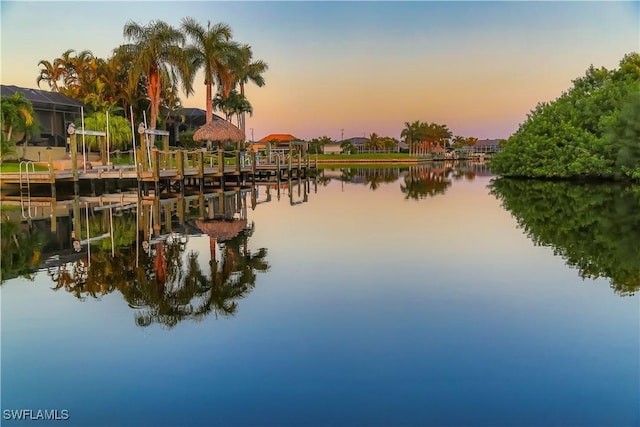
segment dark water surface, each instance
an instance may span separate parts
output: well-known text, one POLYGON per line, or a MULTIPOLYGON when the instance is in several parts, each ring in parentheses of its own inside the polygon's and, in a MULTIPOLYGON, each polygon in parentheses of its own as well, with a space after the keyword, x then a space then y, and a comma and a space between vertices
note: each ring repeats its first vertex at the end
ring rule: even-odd
POLYGON ((68 421, 33 421, 34 425, 127 426, 629 426, 640 425, 640 191, 639 187, 496 180, 481 167, 454 168, 449 165, 435 168, 325 170, 319 180, 248 192, 186 203, 184 217, 171 205, 160 205, 161 227, 153 230, 153 207, 120 209, 111 217, 108 210, 81 204, 75 219, 58 218, 57 241, 48 241, 48 225, 21 242, 20 254, 3 241, 2 328, 2 425, 24 425, 28 422, 7 420, 7 410, 68 410, 68 421), (86 243, 75 253, 69 233, 75 226, 84 240, 88 222, 90 238, 114 231, 114 256, 109 237, 93 243, 88 267, 86 243), (35 256, 48 267, 22 278, 35 256))

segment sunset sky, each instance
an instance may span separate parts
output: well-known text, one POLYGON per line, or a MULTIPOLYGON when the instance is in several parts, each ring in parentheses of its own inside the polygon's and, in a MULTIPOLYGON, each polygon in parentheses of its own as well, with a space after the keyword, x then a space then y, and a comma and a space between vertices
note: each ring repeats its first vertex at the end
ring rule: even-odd
MULTIPOLYGON (((417 120, 447 124, 454 134, 484 138, 505 138, 514 132, 537 102, 557 98, 590 64, 614 69, 624 54, 640 50, 640 10, 638 1, 612 2, 304 2, 76 2, 1 2, 1 84, 36 88, 40 59, 52 60, 68 49, 90 50, 96 55, 107 58, 115 47, 125 42, 121 31, 129 19, 145 25, 156 18, 177 26, 183 17, 191 16, 206 26, 207 21, 228 23, 234 31, 234 40, 252 45, 255 58, 267 61, 266 87, 247 86, 247 95, 254 108, 254 116, 247 118, 247 139, 259 139, 271 133, 290 133, 305 140, 324 135, 339 140, 343 129, 345 138, 373 133, 398 138, 405 122, 417 120)), ((203 77, 198 76, 195 95, 183 99, 183 106, 205 108, 203 77)))

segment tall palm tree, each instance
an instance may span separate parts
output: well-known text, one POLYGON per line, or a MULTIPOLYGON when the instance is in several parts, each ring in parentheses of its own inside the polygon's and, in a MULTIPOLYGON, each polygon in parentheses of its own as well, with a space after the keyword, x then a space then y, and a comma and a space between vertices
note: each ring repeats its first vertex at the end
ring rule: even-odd
POLYGON ((421 122, 418 120, 411 123, 405 121, 405 128, 401 131, 401 136, 405 141, 409 147, 409 154, 411 155, 416 154, 416 145, 420 140, 421 122))
POLYGON ((218 74, 226 68, 234 45, 230 40, 232 36, 232 30, 227 24, 219 23, 212 26, 209 20, 206 29, 192 18, 183 18, 181 27, 186 34, 191 38, 193 43, 188 46, 187 50, 194 59, 194 63, 197 68, 203 68, 204 74, 204 83, 206 87, 206 123, 212 122, 212 104, 213 98, 212 89, 218 74))
POLYGON ((181 82, 187 96, 193 93, 192 83, 194 75, 193 71, 194 59, 189 57, 189 51, 184 49, 185 37, 183 33, 162 21, 151 21, 148 25, 144 26, 130 20, 125 26, 123 33, 126 39, 133 42, 123 47, 137 58, 130 70, 131 81, 136 81, 137 76, 144 76, 148 96, 150 104, 150 128, 155 129, 157 122, 161 101, 161 94, 163 82, 175 85, 181 82), (163 75, 169 77, 171 81, 167 82, 162 81, 163 75))
MULTIPOLYGON (((238 61, 235 64, 237 67, 235 71, 236 79, 240 87, 240 94, 246 98, 245 93, 245 84, 252 82, 259 87, 264 86, 266 82, 262 74, 268 70, 268 64, 261 60, 252 61, 253 53, 250 46, 248 44, 244 44, 239 47, 238 61)), ((245 129, 245 117, 243 112, 240 121, 240 128, 244 133, 245 129)))

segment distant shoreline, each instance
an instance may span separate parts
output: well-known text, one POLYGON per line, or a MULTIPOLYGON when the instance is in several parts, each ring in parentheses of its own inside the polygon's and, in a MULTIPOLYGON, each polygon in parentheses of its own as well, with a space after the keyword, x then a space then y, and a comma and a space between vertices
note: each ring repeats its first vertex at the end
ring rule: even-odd
POLYGON ((338 159, 334 160, 328 159, 318 159, 317 161, 318 165, 325 165, 360 164, 415 164, 426 163, 434 161, 434 159, 420 159, 416 158, 398 159, 389 158, 387 159, 338 159))

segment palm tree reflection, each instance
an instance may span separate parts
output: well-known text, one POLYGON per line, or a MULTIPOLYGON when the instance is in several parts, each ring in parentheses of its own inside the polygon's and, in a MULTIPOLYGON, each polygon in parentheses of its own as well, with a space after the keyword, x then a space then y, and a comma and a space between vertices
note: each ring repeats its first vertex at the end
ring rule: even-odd
POLYGON ((428 167, 418 166, 409 168, 409 172, 404 176, 404 185, 401 185, 401 190, 405 195, 405 199, 419 200, 438 195, 444 194, 451 185, 451 181, 449 177, 452 169, 443 164, 436 167, 428 167))
MULTIPOLYGON (((236 313, 239 299, 245 297, 256 285, 256 272, 265 272, 270 268, 266 260, 267 250, 263 248, 253 253, 247 248, 249 239, 253 233, 254 225, 242 221, 208 220, 203 222, 211 228, 214 224, 231 224, 242 223, 241 227, 234 227, 233 234, 218 239, 210 236, 211 257, 208 271, 203 270, 201 263, 202 255, 195 251, 186 252, 188 236, 173 234, 158 239, 139 254, 137 262, 135 241, 118 249, 112 258, 110 250, 98 244, 92 245, 90 264, 87 257, 49 269, 49 274, 53 281, 55 290, 63 289, 80 299, 89 297, 98 298, 116 291, 120 292, 130 307, 136 310, 135 321, 138 326, 145 327, 155 323, 170 328, 185 320, 199 321, 212 313, 216 316, 230 316, 236 313)), ((135 217, 129 217, 129 221, 135 222, 135 217)))

